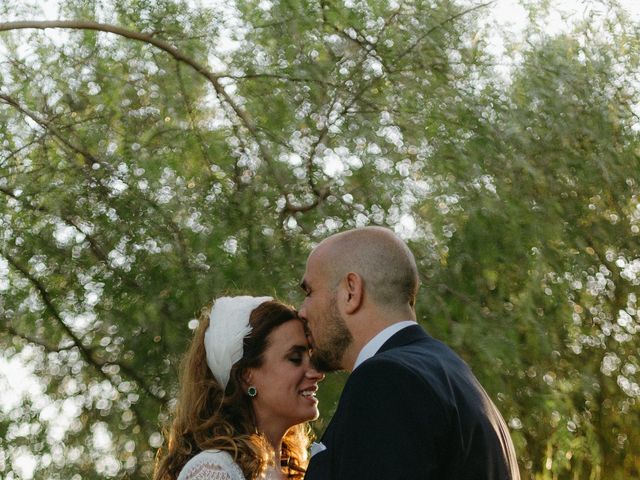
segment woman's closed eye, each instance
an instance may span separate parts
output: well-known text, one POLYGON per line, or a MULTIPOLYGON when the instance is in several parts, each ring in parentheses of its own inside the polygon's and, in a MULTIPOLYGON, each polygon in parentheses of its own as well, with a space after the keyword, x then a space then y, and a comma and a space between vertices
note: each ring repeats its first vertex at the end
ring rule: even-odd
POLYGON ((296 365, 301 365, 303 360, 302 356, 303 355, 298 354, 288 357, 288 360, 296 365))
POLYGON ((292 363, 299 366, 305 361, 305 356, 309 357, 309 350, 308 346, 297 345, 290 350, 287 359, 292 363))

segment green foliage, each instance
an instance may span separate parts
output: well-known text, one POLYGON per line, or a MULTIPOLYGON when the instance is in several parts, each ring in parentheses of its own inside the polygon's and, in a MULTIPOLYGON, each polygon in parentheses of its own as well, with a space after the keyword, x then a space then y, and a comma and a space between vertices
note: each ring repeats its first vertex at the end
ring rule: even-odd
MULTIPOLYGON (((424 327, 463 354, 505 416, 517 445, 523 479, 625 479, 639 476, 640 423, 638 286, 640 282, 640 219, 638 111, 638 31, 613 4, 607 15, 594 15, 569 33, 546 35, 536 22, 550 6, 548 2, 529 2, 532 23, 525 44, 508 45, 508 55, 494 59, 481 21, 491 6, 463 6, 463 2, 237 1, 222 9, 196 7, 192 2, 127 0, 61 1, 61 18, 106 23, 128 29, 118 35, 90 27, 1 31, 0 113, 0 368, 30 371, 24 386, 0 401, 0 470, 3 478, 29 478, 24 459, 32 456, 36 478, 147 477, 176 391, 177 367, 200 309, 214 297, 231 292, 275 295, 294 304, 300 301, 297 287, 309 249, 327 235, 343 229, 372 224, 392 226, 408 241, 419 263, 423 282, 417 309, 424 327), (505 80, 496 66, 514 61, 505 80), (132 39, 131 31, 150 35, 144 39, 132 39)), ((333 412, 345 376, 328 377, 321 390, 320 432, 333 412)))

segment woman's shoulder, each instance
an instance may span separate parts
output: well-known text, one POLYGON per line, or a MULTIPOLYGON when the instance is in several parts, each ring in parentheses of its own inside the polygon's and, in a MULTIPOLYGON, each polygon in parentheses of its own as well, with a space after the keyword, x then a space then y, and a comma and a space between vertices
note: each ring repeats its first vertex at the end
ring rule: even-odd
POLYGON ((217 450, 205 450, 192 457, 185 465, 178 476, 178 480, 245 480, 241 470, 228 452, 217 450))

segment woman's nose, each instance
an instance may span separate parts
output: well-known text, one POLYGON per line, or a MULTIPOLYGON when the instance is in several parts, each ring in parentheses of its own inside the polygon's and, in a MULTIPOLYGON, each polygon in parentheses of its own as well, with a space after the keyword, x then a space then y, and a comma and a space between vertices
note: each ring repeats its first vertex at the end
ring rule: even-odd
POLYGON ((305 374, 307 378, 313 379, 317 379, 317 381, 321 381, 325 378, 325 374, 320 372, 314 368, 312 367, 307 370, 305 374))

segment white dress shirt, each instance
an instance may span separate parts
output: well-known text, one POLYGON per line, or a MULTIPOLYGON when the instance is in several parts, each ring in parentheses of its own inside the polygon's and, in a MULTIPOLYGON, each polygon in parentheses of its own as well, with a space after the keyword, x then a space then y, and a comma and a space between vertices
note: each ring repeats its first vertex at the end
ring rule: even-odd
POLYGON ((376 354, 377 352, 388 339, 401 330, 409 326, 418 324, 417 322, 410 320, 402 321, 395 323, 384 329, 375 336, 362 348, 357 357, 354 365, 352 371, 356 369, 361 364, 366 360, 376 354))

